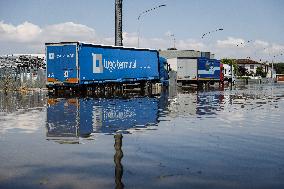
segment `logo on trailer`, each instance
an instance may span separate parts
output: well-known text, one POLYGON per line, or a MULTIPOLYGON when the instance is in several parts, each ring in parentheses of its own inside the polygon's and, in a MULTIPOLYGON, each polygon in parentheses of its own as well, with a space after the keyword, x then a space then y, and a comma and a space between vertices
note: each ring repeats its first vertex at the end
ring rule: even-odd
POLYGON ((93 60, 93 73, 103 73, 103 67, 102 58, 102 54, 93 54, 92 52, 93 60))
POLYGON ((214 66, 212 62, 210 62, 207 60, 205 64, 205 68, 207 72, 208 70, 208 74, 214 74, 214 66))
POLYGON ((54 59, 54 53, 49 53, 49 59, 54 59))

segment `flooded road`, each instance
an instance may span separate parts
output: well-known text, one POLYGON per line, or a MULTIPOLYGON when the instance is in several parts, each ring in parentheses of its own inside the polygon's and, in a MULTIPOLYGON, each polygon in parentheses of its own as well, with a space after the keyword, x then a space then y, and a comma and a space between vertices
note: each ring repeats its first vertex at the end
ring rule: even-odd
POLYGON ((0 188, 66 188, 70 189, 77 188, 284 188, 284 85, 251 85, 241 86, 231 89, 227 88, 220 90, 215 89, 200 91, 175 91, 171 90, 158 96, 146 96, 107 98, 81 97, 52 97, 40 91, 23 94, 15 93, 6 95, 0 92, 0 188))

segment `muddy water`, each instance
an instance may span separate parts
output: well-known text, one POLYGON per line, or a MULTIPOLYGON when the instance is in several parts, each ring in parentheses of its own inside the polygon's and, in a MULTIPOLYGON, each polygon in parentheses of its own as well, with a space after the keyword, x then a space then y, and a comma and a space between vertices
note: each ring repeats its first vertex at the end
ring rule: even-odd
POLYGON ((35 92, 23 94, 15 93, 6 95, 0 92, 0 188, 132 188, 284 188, 284 85, 249 85, 223 90, 213 89, 201 91, 169 91, 158 96, 144 97, 140 96, 132 97, 103 98, 85 97, 49 97, 43 92, 35 92))

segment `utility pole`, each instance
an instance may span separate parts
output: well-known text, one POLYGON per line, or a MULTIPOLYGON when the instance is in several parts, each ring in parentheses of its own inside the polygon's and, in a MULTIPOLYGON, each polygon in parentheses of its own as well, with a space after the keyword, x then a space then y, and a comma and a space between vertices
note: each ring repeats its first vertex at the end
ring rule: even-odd
POLYGON ((123 46, 122 39, 123 41, 122 32, 122 1, 124 0, 115 0, 115 46, 123 46))
POLYGON ((274 60, 272 58, 272 64, 271 77, 273 81, 273 74, 274 64, 274 60))

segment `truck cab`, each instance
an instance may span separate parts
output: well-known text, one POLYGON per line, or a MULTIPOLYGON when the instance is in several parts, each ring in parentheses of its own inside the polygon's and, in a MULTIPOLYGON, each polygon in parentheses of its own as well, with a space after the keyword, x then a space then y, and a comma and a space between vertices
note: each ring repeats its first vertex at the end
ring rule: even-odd
POLYGON ((162 57, 159 57, 159 63, 160 77, 160 81, 163 86, 168 86, 169 78, 169 64, 168 64, 166 59, 162 57))

